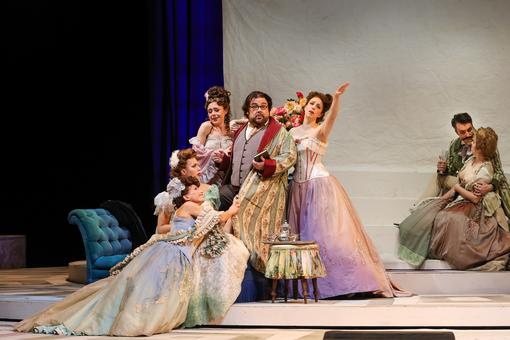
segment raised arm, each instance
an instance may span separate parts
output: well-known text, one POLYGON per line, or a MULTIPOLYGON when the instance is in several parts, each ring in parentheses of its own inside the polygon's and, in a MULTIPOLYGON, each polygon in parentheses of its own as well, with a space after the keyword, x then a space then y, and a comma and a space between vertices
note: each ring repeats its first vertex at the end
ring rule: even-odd
POLYGON ((340 96, 345 92, 349 85, 347 81, 339 87, 336 91, 333 96, 333 100, 330 112, 326 116, 323 123, 321 125, 318 138, 322 140, 326 142, 332 130, 339 112, 340 108, 340 96))
POLYGON ((226 222, 232 217, 237 214, 240 208, 240 203, 238 198, 235 198, 230 208, 225 211, 220 212, 219 217, 219 222, 222 223, 226 222))

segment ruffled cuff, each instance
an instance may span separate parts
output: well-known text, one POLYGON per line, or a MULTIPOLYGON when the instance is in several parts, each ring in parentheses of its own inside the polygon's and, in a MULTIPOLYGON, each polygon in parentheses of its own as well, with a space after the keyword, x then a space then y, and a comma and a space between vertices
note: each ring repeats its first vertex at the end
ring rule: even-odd
POLYGON ((266 159, 264 162, 264 168, 262 173, 262 177, 266 178, 270 177, 275 173, 276 169, 276 160, 272 159, 266 159))
POLYGON ((195 136, 190 139, 189 138, 189 142, 192 146, 196 147, 199 147, 204 148, 204 145, 200 142, 199 138, 195 136))

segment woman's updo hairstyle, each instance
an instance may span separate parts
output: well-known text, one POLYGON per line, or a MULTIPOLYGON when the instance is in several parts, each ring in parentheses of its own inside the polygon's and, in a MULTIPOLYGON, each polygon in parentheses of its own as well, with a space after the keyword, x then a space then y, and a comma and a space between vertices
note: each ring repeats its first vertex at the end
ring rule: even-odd
POLYGON ((330 108, 332 104, 333 98, 330 94, 326 94, 319 92, 315 91, 311 91, 307 96, 306 98, 306 102, 309 103, 309 102, 312 98, 316 97, 320 98, 323 104, 322 114, 319 118, 318 117, 316 122, 319 123, 323 121, 325 117, 326 113, 330 108))
POLYGON ((192 158, 196 158, 197 156, 196 152, 191 148, 186 148, 188 149, 183 149, 178 151, 177 154, 177 158, 178 160, 175 165, 172 165, 173 161, 169 162, 171 163, 170 176, 173 177, 178 177, 182 176, 181 171, 186 168, 187 162, 188 160, 192 158))
POLYGON ((231 116, 230 103, 230 97, 231 93, 220 86, 213 86, 206 91, 205 98, 206 96, 205 106, 206 112, 210 103, 215 102, 226 110, 225 121, 225 126, 228 132, 229 129, 231 116))
POLYGON ((189 192, 189 188, 193 185, 200 187, 200 183, 198 179, 194 177, 190 176, 186 177, 183 177, 179 178, 179 179, 184 186, 184 188, 181 192, 181 194, 173 199, 172 203, 174 204, 175 208, 176 209, 183 205, 186 201, 183 197, 189 192))
POLYGON ((488 127, 482 127, 477 130, 475 134, 476 148, 481 151, 484 156, 488 159, 492 159, 496 154, 498 137, 496 133, 492 128, 488 127))

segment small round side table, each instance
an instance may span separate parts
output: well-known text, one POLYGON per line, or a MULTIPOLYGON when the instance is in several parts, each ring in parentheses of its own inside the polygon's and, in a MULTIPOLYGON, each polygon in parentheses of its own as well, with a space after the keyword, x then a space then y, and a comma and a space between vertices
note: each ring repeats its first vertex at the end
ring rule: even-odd
POLYGON ((307 304, 308 292, 308 279, 312 279, 313 291, 315 302, 318 302, 318 295, 317 278, 326 276, 326 271, 320 256, 319 245, 314 241, 276 241, 274 242, 263 242, 270 245, 269 259, 266 265, 265 277, 272 280, 272 292, 271 290, 272 301, 274 304, 276 297, 276 290, 278 279, 284 279, 284 299, 287 303, 288 287, 288 280, 292 280, 293 286, 293 296, 296 300, 298 296, 298 280, 301 280, 304 303, 307 304))

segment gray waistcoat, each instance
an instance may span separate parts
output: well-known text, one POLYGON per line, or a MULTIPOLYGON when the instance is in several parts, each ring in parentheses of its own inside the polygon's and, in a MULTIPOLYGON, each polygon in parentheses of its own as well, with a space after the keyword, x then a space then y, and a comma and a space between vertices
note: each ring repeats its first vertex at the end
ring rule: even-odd
POLYGON ((239 134, 235 141, 233 146, 231 184, 234 186, 241 186, 252 167, 252 161, 257 152, 259 146, 265 131, 265 127, 258 131, 248 140, 246 140, 246 126, 239 134))

